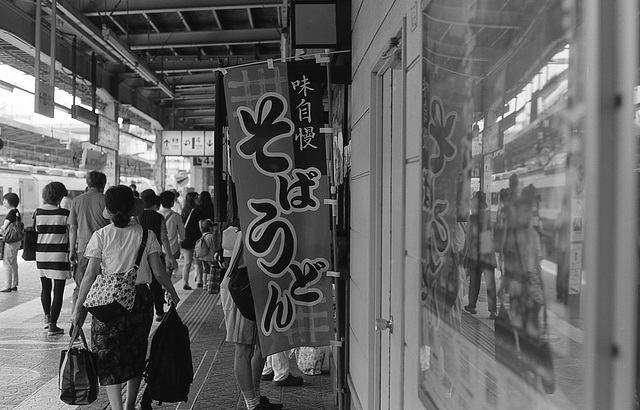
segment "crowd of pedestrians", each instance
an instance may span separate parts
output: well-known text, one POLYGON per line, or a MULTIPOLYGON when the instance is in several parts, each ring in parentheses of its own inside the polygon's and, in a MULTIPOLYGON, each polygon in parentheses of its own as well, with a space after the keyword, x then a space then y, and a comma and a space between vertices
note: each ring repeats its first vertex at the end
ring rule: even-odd
MULTIPOLYGON (((68 334, 72 335, 75 327, 83 327, 88 311, 83 305, 92 286, 99 275, 128 271, 134 264, 138 251, 142 249, 142 258, 137 271, 133 309, 129 314, 104 322, 92 316, 91 325, 91 348, 95 355, 100 384, 105 386, 112 409, 134 409, 144 369, 148 338, 153 320, 163 320, 165 303, 178 303, 179 298, 170 277, 179 273, 178 259, 182 259, 183 290, 192 290, 191 283, 200 288, 209 285, 214 294, 220 287, 220 277, 211 274, 213 268, 223 268, 223 253, 228 263, 232 249, 222 249, 222 231, 226 224, 216 222, 214 206, 210 192, 188 192, 181 204, 177 190, 168 190, 157 195, 151 188, 138 193, 135 184, 114 186, 105 191, 108 182, 104 173, 92 170, 86 177, 87 188, 84 193, 71 200, 66 186, 60 182, 50 182, 41 190, 42 205, 35 210, 33 220, 25 223, 36 231, 35 259, 40 278, 44 328, 49 336, 65 334, 65 330, 58 323, 63 303, 66 281, 73 278, 75 283, 71 324, 68 334), (120 390, 125 383, 127 387, 124 401, 120 390)), ((283 405, 272 403, 260 393, 260 381, 271 380, 278 386, 302 385, 303 378, 289 373, 289 356, 284 352, 263 359, 258 343, 256 323, 243 318, 223 289, 228 341, 236 344, 235 374, 248 409, 281 409, 283 405)), ((4 276, 2 293, 17 291, 19 283, 17 256, 22 243, 1 241, 4 276)), ((0 228, 0 235, 4 236, 11 224, 24 223, 19 210, 20 198, 14 192, 3 196, 3 205, 9 210, 0 228)))

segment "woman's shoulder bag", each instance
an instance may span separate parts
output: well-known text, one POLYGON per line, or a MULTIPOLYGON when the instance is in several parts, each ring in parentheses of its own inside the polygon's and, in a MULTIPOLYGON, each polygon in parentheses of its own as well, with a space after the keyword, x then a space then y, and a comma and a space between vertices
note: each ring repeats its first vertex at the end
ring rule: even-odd
POLYGON ((113 320, 131 312, 133 308, 135 300, 135 284, 137 277, 137 272, 139 268, 144 250, 146 246, 148 235, 148 230, 143 228, 142 240, 138 252, 134 266, 127 271, 110 274, 100 273, 92 285, 83 304, 92 315, 97 319, 103 322, 107 322, 113 320))

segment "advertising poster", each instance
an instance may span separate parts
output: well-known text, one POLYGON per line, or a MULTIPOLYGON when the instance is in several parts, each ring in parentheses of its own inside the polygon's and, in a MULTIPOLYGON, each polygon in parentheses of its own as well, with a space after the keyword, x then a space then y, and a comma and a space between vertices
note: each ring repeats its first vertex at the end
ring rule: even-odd
POLYGON ((325 137, 319 130, 324 127, 323 92, 325 88, 326 68, 310 62, 275 62, 272 67, 266 64, 228 69, 224 82, 228 114, 232 177, 236 185, 240 222, 244 240, 244 253, 255 303, 261 347, 265 355, 301 346, 327 346, 333 337, 333 303, 331 281, 327 274, 330 258, 330 229, 329 206, 323 202, 329 198, 325 137))

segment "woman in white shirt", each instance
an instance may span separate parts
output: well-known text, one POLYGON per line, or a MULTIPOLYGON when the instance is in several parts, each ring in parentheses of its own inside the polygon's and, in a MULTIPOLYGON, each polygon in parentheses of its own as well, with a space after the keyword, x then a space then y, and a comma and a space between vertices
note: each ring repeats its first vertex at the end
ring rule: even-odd
MULTIPOLYGON (((148 235, 144 252, 137 274, 135 303, 132 312, 108 322, 103 322, 93 317, 91 327, 91 346, 95 355, 98 377, 101 385, 105 386, 112 409, 123 409, 121 393, 122 383, 127 383, 126 409, 133 410, 144 370, 148 338, 152 323, 153 307, 149 286, 152 274, 168 292, 176 305, 180 301, 170 278, 163 269, 160 258, 161 247, 154 235, 148 235)), ((144 208, 144 204, 139 198, 134 198, 132 190, 128 187, 122 185, 109 188, 105 194, 106 207, 103 214, 104 218, 111 219, 112 223, 95 232, 86 248, 85 255, 89 260, 88 268, 82 281, 72 317, 73 326, 81 326, 84 319, 83 304, 90 289, 98 274, 109 274, 127 271, 132 268, 142 241, 143 228, 135 222, 131 220, 131 216, 139 216, 144 208)))

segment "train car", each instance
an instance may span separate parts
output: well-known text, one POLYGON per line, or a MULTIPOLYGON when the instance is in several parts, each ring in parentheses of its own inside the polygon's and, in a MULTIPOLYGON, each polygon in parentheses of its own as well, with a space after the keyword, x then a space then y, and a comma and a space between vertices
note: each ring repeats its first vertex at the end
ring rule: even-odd
MULTIPOLYGON (((43 205, 41 193, 44 186, 53 181, 62 182, 69 192, 69 197, 72 199, 86 191, 86 171, 65 170, 46 167, 17 164, 4 168, 0 168, 0 199, 5 193, 13 192, 18 194, 20 201, 18 208, 22 215, 23 221, 27 224, 31 221, 34 210, 43 205)), ((146 189, 152 189, 157 193, 161 192, 153 181, 143 177, 122 177, 120 183, 128 186, 132 183, 137 184, 137 190, 141 192, 146 189)), ((0 223, 6 216, 8 210, 0 205, 0 223)))
MULTIPOLYGON (((31 220, 34 210, 43 205, 41 193, 45 185, 53 181, 58 181, 63 183, 69 192, 69 196, 73 198, 83 193, 86 187, 85 176, 85 171, 78 171, 54 169, 24 165, 17 165, 10 168, 0 168, 0 197, 11 192, 18 194, 20 201, 18 208, 23 216, 23 220, 27 223, 31 220)), ((0 221, 4 220, 7 213, 7 209, 0 206, 0 221)))

